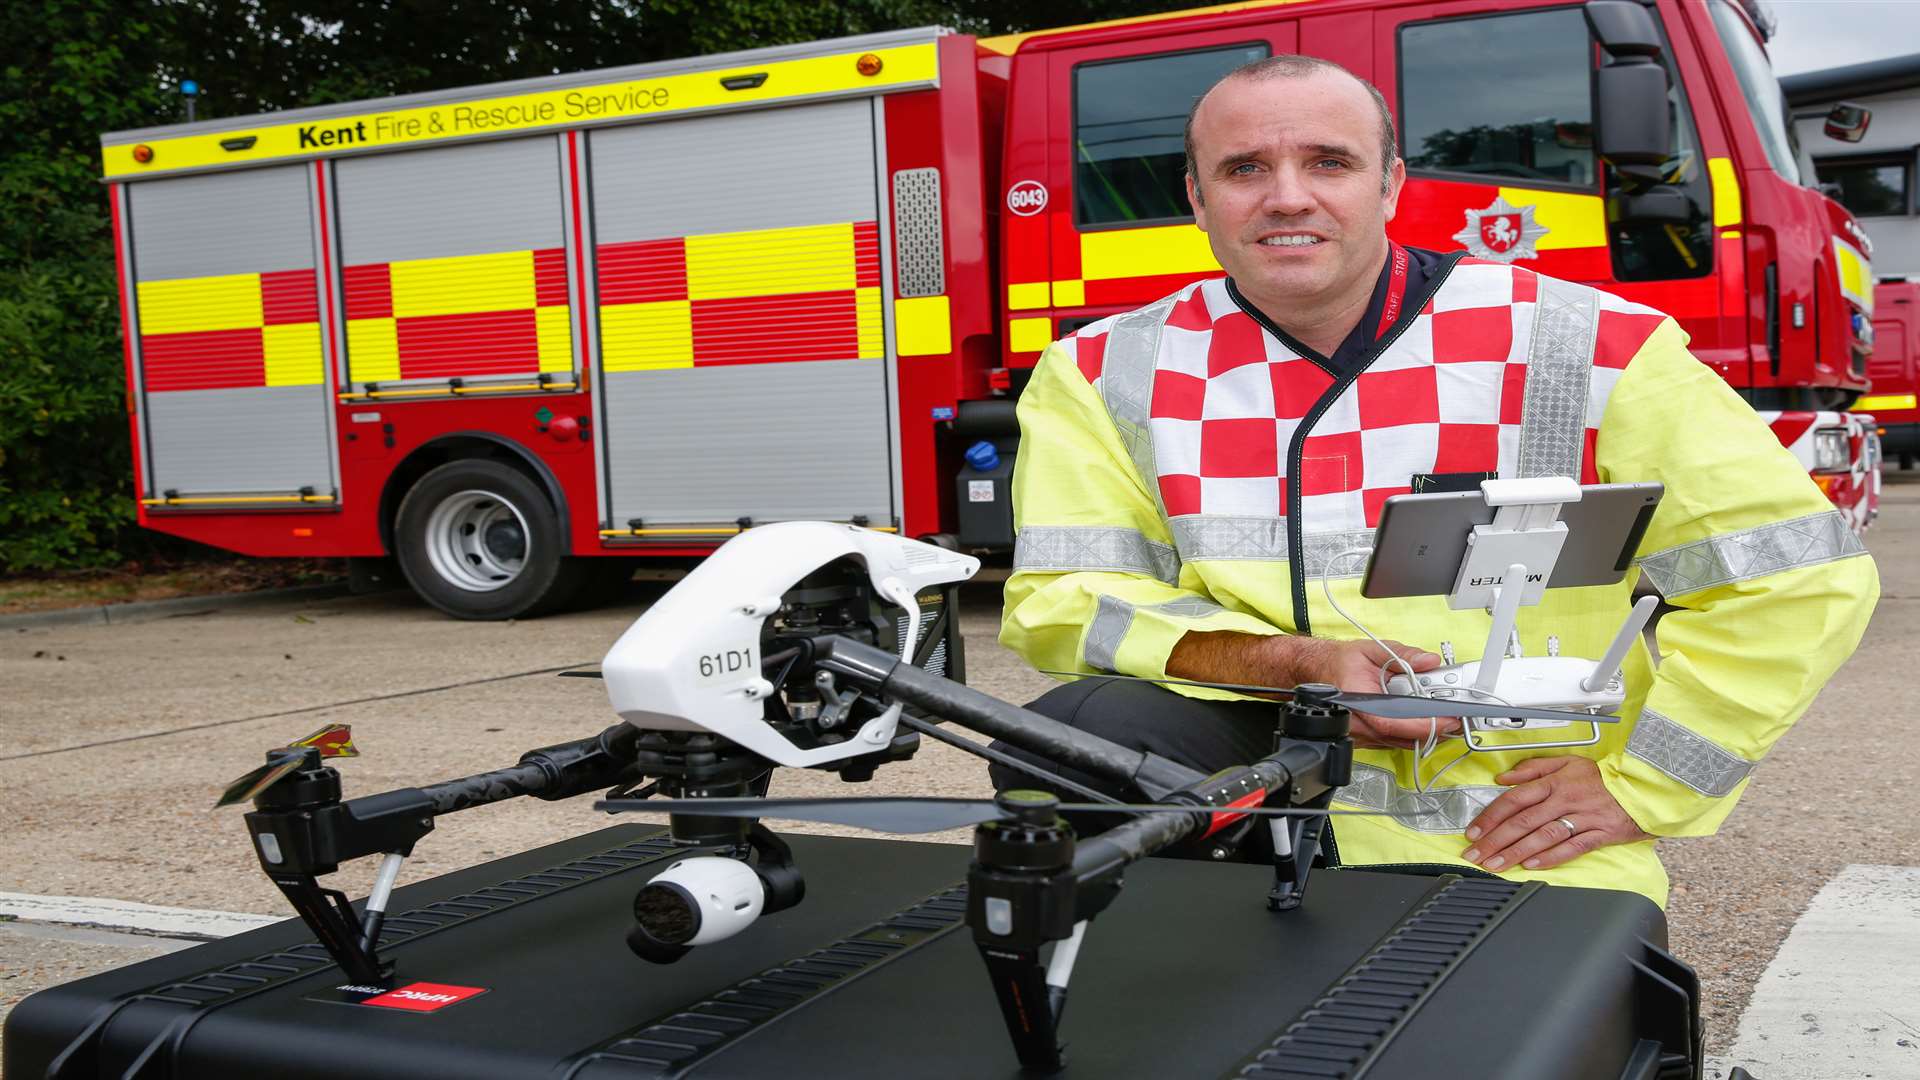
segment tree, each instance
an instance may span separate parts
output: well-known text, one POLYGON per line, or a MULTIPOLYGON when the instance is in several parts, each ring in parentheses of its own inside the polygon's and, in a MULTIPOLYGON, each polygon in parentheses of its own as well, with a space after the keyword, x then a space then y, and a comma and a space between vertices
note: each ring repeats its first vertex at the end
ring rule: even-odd
POLYGON ((199 118, 239 115, 932 24, 985 34, 1031 28, 1039 10, 1046 26, 1125 16, 1166 7, 1143 0, 1073 0, 1043 7, 1005 0, 598 0, 561 4, 503 0, 0 0, 7 39, 0 70, 0 571, 102 565, 162 540, 135 531, 126 390, 109 209, 99 177, 99 134, 183 121, 180 80, 200 83, 199 118))

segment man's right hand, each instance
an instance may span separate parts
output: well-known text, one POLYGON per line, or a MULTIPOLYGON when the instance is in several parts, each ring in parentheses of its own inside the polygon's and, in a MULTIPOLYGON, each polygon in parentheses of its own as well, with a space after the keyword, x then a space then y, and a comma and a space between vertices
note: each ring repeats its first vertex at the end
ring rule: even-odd
MULTIPOLYGON (((1262 636, 1230 632, 1189 632, 1177 643, 1165 667, 1171 677, 1209 682, 1237 682, 1284 688, 1310 682, 1326 683, 1348 692, 1381 693, 1381 665, 1391 659, 1386 651, 1371 641, 1341 641, 1282 634, 1262 636)), ((1433 723, 1427 719, 1389 719, 1355 710, 1349 732, 1356 747, 1408 749, 1427 737, 1433 723)), ((1442 656, 1391 640, 1385 643, 1418 673, 1443 665, 1442 656)), ((1459 719, 1441 719, 1437 727, 1442 734, 1460 731, 1459 719)))
MULTIPOLYGON (((1381 693, 1381 666, 1392 658, 1386 650, 1371 641, 1335 641, 1296 638, 1283 640, 1300 651, 1293 663, 1300 682, 1324 682, 1351 693, 1381 693)), ((1408 749, 1427 738, 1435 723, 1428 719, 1391 719, 1355 710, 1351 715, 1351 738, 1356 747, 1408 749)), ((1387 639, 1386 644, 1417 673, 1432 670, 1444 662, 1440 655, 1387 639)), ((1437 721, 1440 733, 1458 733, 1461 721, 1447 717, 1437 721)), ((1400 673, 1397 665, 1386 673, 1387 677, 1400 673)))

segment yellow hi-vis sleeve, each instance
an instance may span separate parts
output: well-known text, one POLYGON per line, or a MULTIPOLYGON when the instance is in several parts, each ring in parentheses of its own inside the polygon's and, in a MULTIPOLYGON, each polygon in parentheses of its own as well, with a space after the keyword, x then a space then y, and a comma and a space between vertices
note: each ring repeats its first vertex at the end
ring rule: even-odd
MULTIPOLYGON (((1183 571, 1155 498, 1130 459, 1101 398, 1076 365, 1069 350, 1056 341, 1043 354, 1017 406, 1022 436, 1013 479, 1013 504, 1017 537, 1014 570, 1007 584, 1000 641, 1040 669, 1108 672, 1164 678, 1167 660, 1176 643, 1189 631, 1226 631, 1270 635, 1282 631, 1253 615, 1224 607, 1195 588, 1198 579, 1183 571)), ((1195 696, 1234 697, 1210 690, 1175 688, 1195 696)))
POLYGON ((1686 349, 1686 335, 1669 319, 1652 334, 1621 376, 1601 417, 1595 460, 1602 481, 1661 481, 1666 492, 1639 550, 1639 572, 1677 609, 1660 618, 1656 633, 1661 655, 1624 750, 1599 763, 1610 792, 1645 831, 1664 836, 1711 835, 1732 809, 1754 768, 1858 645, 1879 593, 1877 572, 1864 547, 1797 461, 1746 403, 1686 349))

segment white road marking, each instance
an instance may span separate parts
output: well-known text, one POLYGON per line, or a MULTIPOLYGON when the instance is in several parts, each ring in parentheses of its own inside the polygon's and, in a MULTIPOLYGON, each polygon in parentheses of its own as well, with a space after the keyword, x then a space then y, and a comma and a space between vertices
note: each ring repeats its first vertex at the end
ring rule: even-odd
POLYGON ((69 942, 90 945, 102 945, 166 953, 195 947, 202 943, 196 940, 94 928, 35 922, 0 921, 0 942, 10 937, 25 940, 69 942))
POLYGON ((1863 1080, 1920 1076, 1920 941, 1920 867, 1849 865, 1820 889, 1759 980, 1726 1056, 1710 1060, 1707 1077, 1724 1076, 1737 1064, 1761 1078, 1792 1077, 1798 1080, 1863 1080))
POLYGON ((99 898, 53 896, 0 892, 0 916, 29 921, 130 930, 173 937, 213 940, 280 922, 288 917, 170 907, 99 898))

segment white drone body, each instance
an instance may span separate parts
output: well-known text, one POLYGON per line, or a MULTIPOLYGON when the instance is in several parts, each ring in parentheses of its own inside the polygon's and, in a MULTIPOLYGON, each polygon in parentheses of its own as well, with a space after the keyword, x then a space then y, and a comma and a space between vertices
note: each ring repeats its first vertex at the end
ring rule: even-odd
POLYGON ((798 746, 763 720, 763 701, 777 690, 762 674, 760 643, 764 622, 780 610, 783 594, 812 572, 850 555, 862 562, 877 593, 909 614, 902 651, 909 655, 919 636, 921 613, 915 597, 921 590, 967 580, 980 568, 977 558, 928 544, 849 525, 820 522, 787 522, 751 528, 721 546, 647 611, 617 640, 603 661, 602 671, 612 707, 623 719, 643 730, 704 731, 720 736, 784 767, 812 767, 886 748, 893 737, 901 710, 896 704, 843 742, 808 749, 798 746))

